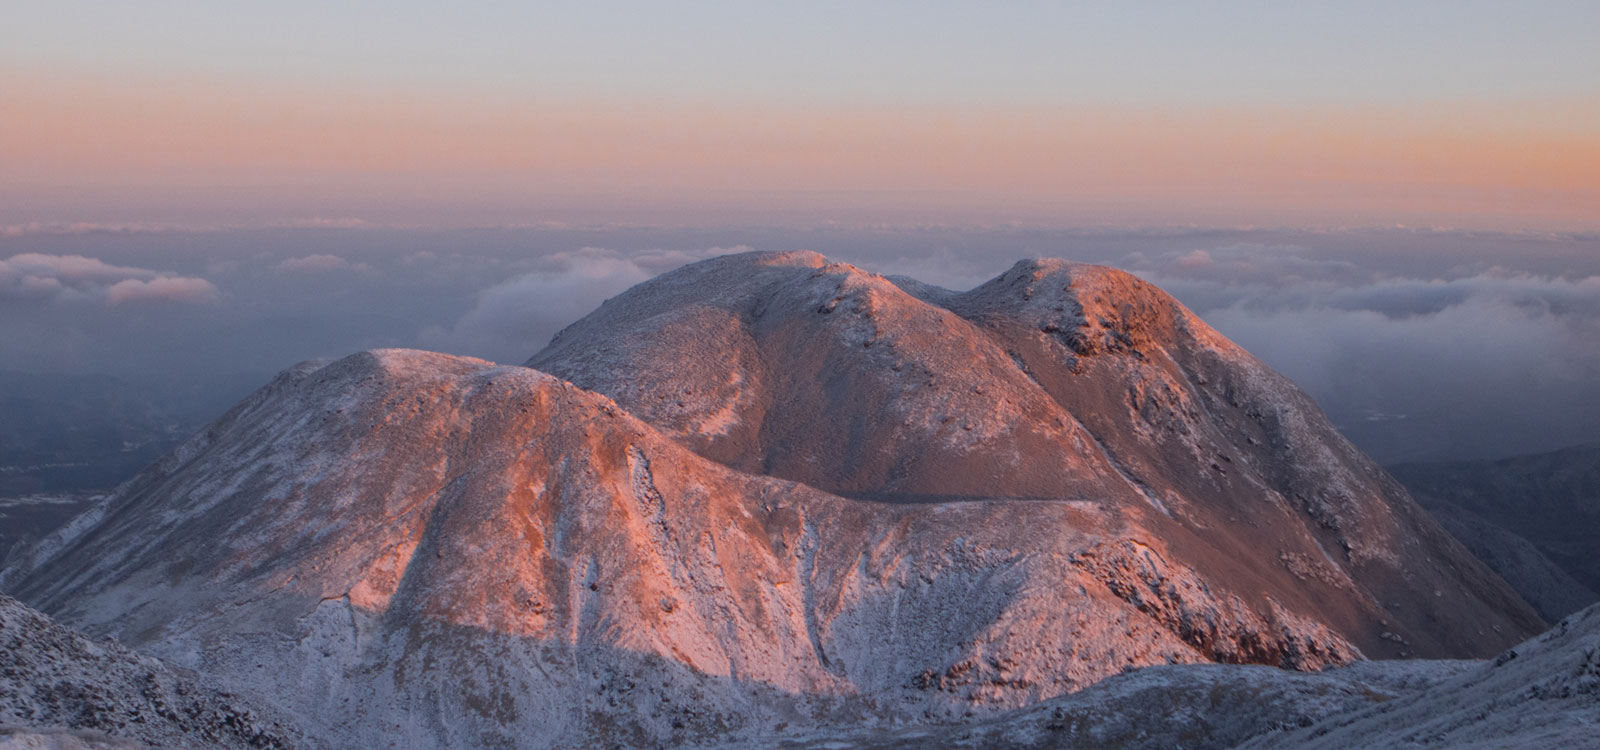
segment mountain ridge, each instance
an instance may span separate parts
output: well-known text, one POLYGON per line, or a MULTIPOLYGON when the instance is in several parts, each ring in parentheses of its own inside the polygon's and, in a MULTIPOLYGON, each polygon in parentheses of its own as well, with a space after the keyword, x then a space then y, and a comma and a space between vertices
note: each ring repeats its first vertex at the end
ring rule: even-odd
MULTIPOLYGON (((1293 576, 1267 588, 1343 586, 1348 573, 1334 555, 1399 589, 1365 616, 1403 621, 1416 615, 1386 610, 1397 599, 1419 600, 1445 588, 1405 582, 1413 573, 1389 558, 1419 544, 1441 551, 1499 611, 1518 611, 1524 635, 1542 624, 1510 591, 1416 506, 1384 471, 1339 436, 1310 399, 1151 284, 1116 269, 1057 260, 1026 260, 966 293, 895 281, 810 252, 728 255, 678 269, 623 293, 561 333, 526 363, 608 396, 698 453, 733 467, 791 479, 843 495, 875 499, 1091 497, 1160 527, 1163 539, 1190 539, 1194 553, 1221 567, 1260 538, 1211 545, 1205 537, 1239 526, 1299 528, 1298 539, 1273 539, 1281 553, 1236 574, 1248 579, 1265 569, 1293 576), (872 454, 877 466, 841 460, 841 454, 872 454)), ((1382 635, 1393 627, 1362 633, 1355 641, 1370 653, 1457 655, 1442 643, 1407 649, 1382 635)))
POLYGON ((946 720, 1018 707, 1079 689, 1133 666, 1212 661, 1317 669, 1367 656, 1489 654, 1537 628, 1534 614, 1326 426, 1303 395, 1284 403, 1286 384, 1143 281, 1066 264, 1022 264, 968 302, 977 321, 909 294, 889 280, 809 254, 752 254, 696 263, 619 295, 563 334, 546 360, 558 374, 427 352, 379 350, 293 367, 0 575, 0 585, 65 621, 216 676, 229 688, 265 694, 332 739, 366 746, 399 735, 426 744, 495 746, 694 743, 814 724, 946 720), (1066 316, 1076 272, 1113 288, 1066 316), (1018 318, 1016 300, 1044 305, 1047 320, 1018 318), (1302 454, 1318 460, 1257 469, 1302 454), (1084 409, 1105 406, 1105 425, 1084 409))

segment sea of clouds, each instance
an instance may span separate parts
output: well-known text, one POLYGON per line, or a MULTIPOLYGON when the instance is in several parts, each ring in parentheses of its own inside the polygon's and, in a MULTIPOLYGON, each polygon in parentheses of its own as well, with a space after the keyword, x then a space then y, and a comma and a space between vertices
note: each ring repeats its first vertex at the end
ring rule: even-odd
POLYGON ((1600 237, 1588 235, 1502 235, 1402 229, 1320 232, 1273 230, 1075 230, 903 228, 675 229, 540 226, 463 230, 383 230, 349 220, 252 229, 69 225, 0 227, 0 369, 84 373, 173 381, 266 376, 296 361, 382 346, 420 347, 517 364, 544 345, 555 332, 627 287, 686 263, 729 251, 809 249, 880 272, 902 274, 951 288, 973 287, 1023 257, 1052 256, 1116 265, 1162 286, 1224 333, 1307 389, 1348 436, 1383 461, 1507 456, 1600 440, 1600 237))

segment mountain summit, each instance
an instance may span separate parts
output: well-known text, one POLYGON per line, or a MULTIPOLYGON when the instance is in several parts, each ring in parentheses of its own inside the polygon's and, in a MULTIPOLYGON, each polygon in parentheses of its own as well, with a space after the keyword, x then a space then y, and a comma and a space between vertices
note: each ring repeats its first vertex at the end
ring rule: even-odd
POLYGON ((845 496, 896 504, 995 499, 1078 501, 1135 538, 1160 541, 1180 560, 1260 610, 1272 602, 1329 624, 1371 656, 1458 656, 1488 654, 1539 629, 1539 617, 1415 505, 1388 475, 1340 436, 1308 397, 1154 286, 1117 269, 1053 260, 1023 260, 1000 276, 964 294, 872 273, 810 253, 752 253, 718 258, 678 269, 627 291, 563 332, 526 364, 607 396, 701 455, 737 469, 789 479, 845 496))
POLYGON ((876 275, 808 253, 750 253, 698 262, 635 287, 572 326, 522 368, 417 351, 383 350, 294 367, 63 530, 14 558, 0 585, 69 624, 122 640, 271 700, 335 744, 511 747, 675 744, 757 737, 804 725, 937 720, 1033 704, 1140 665, 1199 662, 1259 663, 1310 670, 1366 657, 1490 655, 1541 627, 1533 611, 1417 508, 1393 480, 1336 434, 1309 399, 1152 286, 1114 269, 1032 260, 965 294, 876 275))

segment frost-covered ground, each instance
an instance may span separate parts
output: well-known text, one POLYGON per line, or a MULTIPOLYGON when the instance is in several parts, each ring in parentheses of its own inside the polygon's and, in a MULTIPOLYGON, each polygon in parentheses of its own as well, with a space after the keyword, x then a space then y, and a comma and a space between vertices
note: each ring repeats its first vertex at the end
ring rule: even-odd
POLYGON ((139 654, 109 640, 92 640, 63 627, 13 599, 0 594, 0 748, 124 748, 135 742, 163 748, 285 748, 309 746, 283 718, 249 699, 222 691, 201 676, 182 673, 151 657, 139 654))
POLYGON ((1543 748, 1600 748, 1600 604, 1566 617, 1543 635, 1518 645, 1491 660, 1413 696, 1338 715, 1308 728, 1261 736, 1247 746, 1256 750, 1279 747, 1337 750, 1354 747, 1543 748))
POLYGON ((817 732, 801 736, 773 737, 772 746, 789 750, 912 750, 916 748, 1040 748, 1118 748, 1122 749, 1229 748, 1256 736, 1286 728, 1309 726, 1324 719, 1417 694, 1479 665, 1476 661, 1365 662, 1312 675, 1264 667, 1224 665, 1190 665, 1142 668, 1107 680, 1085 690, 1000 715, 961 724, 912 727, 890 730, 817 732))
MULTIPOLYGON (((1143 750, 1225 748, 1594 747, 1600 722, 1600 607, 1593 607, 1489 661, 1370 661, 1313 674, 1240 664, 1160 666, 1133 670, 1083 690, 1016 710, 984 717, 898 726, 817 728, 780 726, 726 742, 704 736, 681 743, 617 743, 612 746, 774 747, 789 750, 910 750, 924 748, 1005 748, 1021 750, 1092 747, 1143 750)), ((258 699, 218 691, 198 676, 188 675, 108 641, 89 641, 9 598, 0 597, 0 750, 136 750, 140 748, 271 748, 347 746, 300 735, 258 699)), ((394 735, 369 747, 472 747, 472 741, 449 743, 394 735)))

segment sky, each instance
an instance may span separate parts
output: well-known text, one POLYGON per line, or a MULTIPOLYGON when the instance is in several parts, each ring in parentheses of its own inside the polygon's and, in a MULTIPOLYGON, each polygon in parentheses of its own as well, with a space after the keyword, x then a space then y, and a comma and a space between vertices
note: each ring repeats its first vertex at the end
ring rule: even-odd
POLYGON ((792 225, 851 224, 1376 227, 1402 225, 1498 230, 1592 231, 1600 192, 1600 5, 1592 2, 1001 2, 744 3, 90 2, 10 2, 0 33, 0 223, 85 222, 264 227, 320 219, 422 227, 587 223, 792 225))
POLYGON ((293 362, 380 346, 421 347, 518 364, 606 297, 680 264, 728 251, 810 249, 878 271, 966 289, 1028 256, 1061 257, 1117 265, 1152 280, 1311 393, 1346 434, 1383 461, 1504 456, 1600 440, 1600 51, 1600 2, 884 2, 733 3, 103 2, 14 0, 0 25, 0 370, 103 374, 165 384, 259 383, 293 362))

